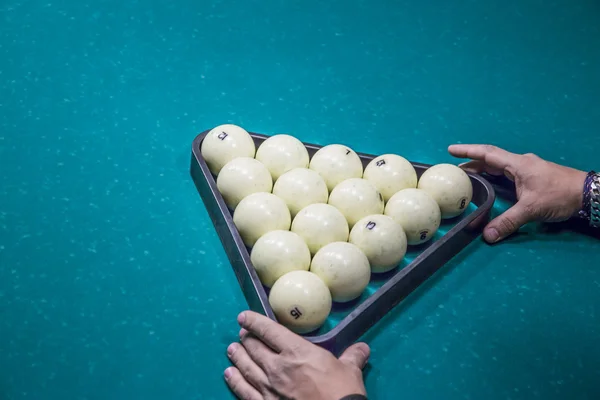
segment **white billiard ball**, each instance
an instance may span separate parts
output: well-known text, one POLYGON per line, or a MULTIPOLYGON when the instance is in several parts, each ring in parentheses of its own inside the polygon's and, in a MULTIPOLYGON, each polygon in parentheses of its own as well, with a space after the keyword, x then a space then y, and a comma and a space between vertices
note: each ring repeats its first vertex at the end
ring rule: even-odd
POLYGON ((351 230, 349 238, 349 242, 357 246, 367 256, 372 272, 376 273, 380 273, 389 271, 397 266, 405 256, 407 249, 407 238, 402 227, 389 216, 379 214, 368 216, 358 221, 351 230))
POLYGON ((269 295, 269 302, 277 319, 280 323, 296 333, 302 334, 311 332, 322 326, 331 311, 332 301, 329 289, 319 277, 309 271, 292 271, 280 277, 274 284, 269 295))
POLYGON ((309 155, 307 150, 303 143, 293 136, 281 134, 268 137, 259 147, 256 153, 256 159, 263 163, 269 170, 275 182, 282 174, 295 168, 307 168, 309 164, 309 155))
POLYGON ((441 210, 442 218, 450 218, 455 217, 463 213, 472 200, 473 193, 473 189, 471 181, 469 177, 463 170, 456 166, 451 164, 438 164, 427 169, 419 179, 418 188, 427 192, 438 204, 441 210))
POLYGON ((345 217, 341 212, 331 205, 318 203, 310 205, 300 210, 292 222, 291 231, 296 233, 304 239, 313 255, 321 248, 329 243, 348 240, 349 230, 348 224, 345 217))
POLYGON ((311 259, 311 255, 307 245, 301 237, 293 232, 281 230, 276 230, 267 233, 259 238, 251 250, 251 261, 262 283, 267 287, 271 287, 278 278, 289 272, 297 270, 309 270, 311 259))
POLYGON ((345 180, 351 178, 361 178, 363 175, 363 165, 358 155, 349 147, 337 144, 333 144, 321 148, 312 157, 309 168, 318 172, 324 179, 330 192, 336 185, 345 180))
POLYGON ((246 246, 252 247, 261 236, 271 231, 278 230, 289 230, 291 222, 291 216, 287 207, 284 201, 271 193, 260 192, 251 194, 240 201, 234 212, 233 219, 234 223, 240 234, 246 246))
POLYGON ((369 282, 371 271, 367 257, 358 247, 353 244, 345 242, 333 242, 321 248, 314 257, 311 263, 310 271, 320 277, 330 289, 333 301, 338 302, 347 302, 357 298, 362 294, 369 282))
POLYGON ((213 174, 218 175, 223 166, 230 161, 238 157, 254 157, 256 149, 253 139, 247 131, 238 126, 230 124, 225 124, 213 128, 204 138, 201 145, 201 154, 213 174))
POLYGON ((315 171, 305 168, 296 168, 281 175, 274 185, 273 193, 284 200, 288 206, 291 212, 292 218, 303 208, 311 204, 320 203, 327 203, 329 193, 325 182, 321 176, 315 171))
POLYGON ((386 202, 396 193, 405 188, 417 188, 417 175, 415 170, 411 163, 403 157, 393 154, 385 154, 374 159, 366 166, 363 178, 374 184, 377 189, 381 192, 386 202))
POLYGON ((260 162, 253 158, 245 157, 241 157, 228 162, 221 170, 217 178, 217 187, 229 208, 234 209, 243 198, 253 193, 262 192, 271 192, 273 185, 271 176, 267 168, 260 162))
POLYGON ((431 196, 424 191, 419 189, 404 189, 395 194, 388 202, 385 209, 385 215, 389 216, 402 226, 407 237, 407 241, 409 245, 416 245, 426 242, 431 239, 438 229, 441 222, 441 214, 439 206, 431 196))
POLYGON ((344 181, 337 185, 330 194, 328 203, 339 209, 346 218, 351 229, 358 220, 368 215, 384 213, 384 200, 381 194, 371 182, 361 178, 352 178, 344 181))

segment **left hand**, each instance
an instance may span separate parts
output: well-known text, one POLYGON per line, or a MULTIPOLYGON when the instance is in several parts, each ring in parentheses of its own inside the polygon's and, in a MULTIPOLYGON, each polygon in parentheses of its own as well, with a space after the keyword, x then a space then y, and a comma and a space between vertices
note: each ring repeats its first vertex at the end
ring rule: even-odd
POLYGON ((238 315, 238 322, 242 327, 240 333, 241 343, 232 343, 226 351, 234 366, 225 369, 225 379, 231 390, 240 398, 246 400, 271 400, 285 398, 319 400, 336 400, 352 394, 366 394, 361 371, 369 358, 370 348, 364 343, 357 343, 347 349, 338 359, 329 352, 311 343, 268 318, 254 312, 246 311, 238 315))

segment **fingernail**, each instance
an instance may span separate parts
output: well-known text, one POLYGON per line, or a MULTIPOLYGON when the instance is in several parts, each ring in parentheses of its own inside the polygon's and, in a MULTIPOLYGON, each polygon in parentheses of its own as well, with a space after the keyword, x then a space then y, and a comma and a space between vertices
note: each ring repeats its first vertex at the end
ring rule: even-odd
POLYGON ((231 377, 232 373, 231 367, 227 368, 224 372, 225 379, 229 379, 231 377))
POLYGON ((488 242, 493 243, 497 242, 499 240, 500 236, 498 232, 495 228, 490 228, 485 231, 486 240, 487 238, 488 242))
POLYGON ((237 321, 239 325, 243 325, 244 322, 246 317, 245 314, 246 313, 240 313, 238 316, 237 321))
POLYGON ((233 343, 229 345, 227 349, 227 354, 230 356, 234 354, 237 349, 237 343, 233 343))
POLYGON ((239 332, 239 337, 242 338, 247 332, 248 331, 243 328, 241 328, 239 332))

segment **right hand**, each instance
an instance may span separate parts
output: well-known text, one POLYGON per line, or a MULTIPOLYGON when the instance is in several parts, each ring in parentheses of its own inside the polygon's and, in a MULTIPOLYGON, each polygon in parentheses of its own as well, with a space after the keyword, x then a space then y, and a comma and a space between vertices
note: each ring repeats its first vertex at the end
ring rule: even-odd
POLYGON ((450 154, 460 158, 468 158, 473 160, 460 165, 463 169, 470 172, 479 173, 485 172, 492 175, 504 175, 515 183, 518 202, 514 206, 492 221, 485 227, 483 235, 485 240, 490 243, 495 243, 514 233, 524 224, 535 221, 554 222, 564 221, 575 215, 582 208, 583 196, 583 189, 586 176, 585 172, 546 161, 533 154, 515 154, 490 145, 453 145, 449 147, 450 154))

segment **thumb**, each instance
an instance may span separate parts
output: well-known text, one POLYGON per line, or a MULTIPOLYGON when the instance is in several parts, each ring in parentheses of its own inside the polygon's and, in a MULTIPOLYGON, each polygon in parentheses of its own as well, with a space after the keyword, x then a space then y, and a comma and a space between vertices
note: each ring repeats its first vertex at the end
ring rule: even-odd
POLYGON ((367 362, 370 354, 370 350, 369 346, 365 343, 356 343, 345 350, 343 354, 339 358, 339 360, 346 364, 354 366, 360 369, 362 369, 367 362))
POLYGON ((495 243, 518 231, 519 228, 527 223, 532 221, 534 217, 528 209, 520 201, 511 208, 490 222, 485 228, 483 234, 485 240, 489 243, 495 243))

